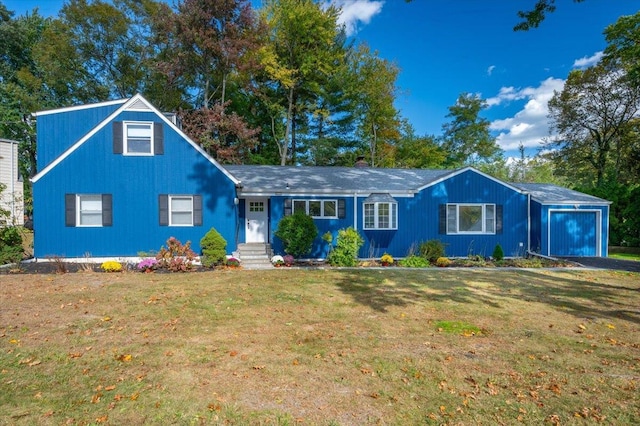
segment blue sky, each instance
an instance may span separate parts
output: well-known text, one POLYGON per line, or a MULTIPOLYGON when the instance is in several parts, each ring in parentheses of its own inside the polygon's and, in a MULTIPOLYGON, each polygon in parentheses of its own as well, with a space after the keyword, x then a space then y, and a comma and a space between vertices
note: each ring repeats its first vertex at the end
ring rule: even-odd
MULTIPOLYGON (((539 28, 525 32, 515 32, 511 29, 518 22, 517 11, 531 7, 536 0, 414 0, 410 3, 400 0, 331 0, 342 9, 342 21, 355 41, 366 43, 382 57, 394 62, 399 68, 397 107, 420 134, 441 134, 441 127, 447 120, 448 106, 453 105, 460 94, 466 92, 480 95, 490 106, 482 115, 491 121, 491 128, 507 156, 516 155, 518 146, 521 142, 530 154, 534 153, 544 138, 549 136, 546 104, 556 90, 561 90, 570 70, 594 64, 606 45, 603 34, 604 28, 622 16, 636 13, 640 8, 640 0, 587 0, 580 4, 567 0, 557 0, 557 12, 549 15, 539 28)), ((64 0, 0 0, 19 15, 38 7, 43 16, 56 16, 64 0)), ((255 6, 260 7, 261 0, 252 0, 255 6)))

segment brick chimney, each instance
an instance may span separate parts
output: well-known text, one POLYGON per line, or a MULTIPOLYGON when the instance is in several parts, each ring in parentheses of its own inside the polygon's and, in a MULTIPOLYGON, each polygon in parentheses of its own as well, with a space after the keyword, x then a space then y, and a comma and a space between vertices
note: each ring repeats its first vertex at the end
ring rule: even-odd
POLYGON ((358 156, 355 164, 354 167, 359 168, 364 168, 369 167, 369 165, 365 159, 365 157, 363 156, 358 156))

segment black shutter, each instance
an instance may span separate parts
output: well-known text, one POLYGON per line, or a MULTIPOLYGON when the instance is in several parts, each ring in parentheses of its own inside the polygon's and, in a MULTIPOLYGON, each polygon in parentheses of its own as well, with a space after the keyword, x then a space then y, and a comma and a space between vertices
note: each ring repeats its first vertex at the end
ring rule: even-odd
POLYGON ((284 215, 286 216, 290 216, 292 213, 292 199, 285 199, 284 202, 284 215))
POLYGON ((496 205, 496 212, 495 210, 496 218, 496 233, 498 234, 502 234, 503 232, 503 205, 496 205))
POLYGON ((439 207, 439 234, 446 234, 447 232, 447 205, 445 204, 440 204, 439 207))
POLYGON ((346 217, 346 204, 344 199, 338 199, 338 218, 342 219, 346 217))
POLYGON ((193 195, 193 222, 194 226, 202 226, 203 222, 202 195, 193 195))
POLYGON ((159 226, 169 226, 169 208, 168 195, 162 193, 159 197, 159 226))
POLYGON ((102 194, 102 225, 106 227, 108 226, 112 226, 113 221, 112 214, 112 194, 102 194))
POLYGON ((113 122, 113 154, 123 154, 123 122, 113 122))
POLYGON ((156 122, 154 125, 154 132, 153 130, 154 138, 154 155, 164 155, 163 132, 163 123, 156 122))
POLYGON ((65 226, 70 227, 76 227, 76 194, 65 194, 65 226))

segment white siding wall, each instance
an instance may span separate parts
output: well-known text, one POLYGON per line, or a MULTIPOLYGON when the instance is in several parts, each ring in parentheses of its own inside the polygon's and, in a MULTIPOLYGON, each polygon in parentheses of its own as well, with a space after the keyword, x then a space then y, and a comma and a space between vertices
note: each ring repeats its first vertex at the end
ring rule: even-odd
MULTIPOLYGON (((18 157, 18 143, 13 141, 4 140, 0 139, 0 182, 6 187, 0 194, 0 208, 9 211, 11 215, 8 220, 10 224, 21 225, 24 223, 23 217, 24 207, 23 201, 24 197, 23 188, 23 182, 19 180, 18 157)), ((3 216, 0 220, 4 220, 3 216)))

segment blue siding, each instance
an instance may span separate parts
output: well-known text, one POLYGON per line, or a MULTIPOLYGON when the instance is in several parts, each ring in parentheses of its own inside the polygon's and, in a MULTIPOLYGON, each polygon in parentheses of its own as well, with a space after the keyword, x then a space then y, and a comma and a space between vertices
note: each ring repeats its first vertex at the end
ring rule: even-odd
MULTIPOLYGON (((495 246, 499 243, 508 257, 522 251, 521 242, 526 248, 527 238, 527 196, 495 181, 473 171, 469 170, 427 188, 412 198, 395 197, 398 203, 398 231, 362 231, 366 242, 359 255, 367 258, 372 252, 376 258, 385 252, 397 257, 405 257, 412 247, 417 248, 421 242, 437 238, 445 244, 447 256, 466 256, 470 254, 491 255, 495 246), (449 203, 489 203, 503 206, 503 232, 499 234, 471 235, 453 235, 439 234, 439 205, 449 203)), ((358 228, 363 229, 362 198, 358 204, 358 228)))
POLYGON ((38 170, 41 170, 63 153, 67 149, 78 141, 121 106, 118 104, 114 105, 108 105, 98 106, 42 115, 37 117, 37 142, 38 156, 37 160, 38 170))
POLYGON ((547 232, 542 232, 543 227, 546 227, 546 219, 543 219, 542 214, 542 207, 540 203, 532 200, 530 208, 530 223, 531 227, 530 232, 530 250, 537 253, 543 253, 542 248, 547 246, 546 245, 547 232))
MULTIPOLYGON (((199 241, 211 227, 215 227, 226 240, 228 253, 235 249, 238 212, 234 204, 235 186, 228 177, 167 125, 164 125, 164 154, 151 157, 124 156, 112 153, 112 127, 110 123, 34 184, 35 257, 53 256, 82 257, 88 253, 95 257, 137 256, 140 252, 157 251, 172 235, 182 242, 191 241, 193 250, 200 252, 199 241), (92 228, 65 227, 64 193, 99 194, 110 193, 113 197, 113 226, 92 228), (201 194, 203 198, 203 225, 191 227, 159 226, 158 194, 201 194)), ((147 112, 124 112, 116 120, 132 120, 161 121, 155 114, 147 112)))

